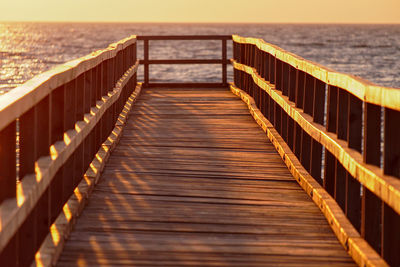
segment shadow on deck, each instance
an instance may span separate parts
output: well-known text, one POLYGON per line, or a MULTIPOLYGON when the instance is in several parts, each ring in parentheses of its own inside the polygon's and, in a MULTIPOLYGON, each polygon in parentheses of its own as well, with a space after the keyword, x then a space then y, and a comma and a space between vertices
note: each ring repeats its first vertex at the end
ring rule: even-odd
POLYGON ((272 145, 250 115, 245 104, 226 89, 162 88, 143 89, 131 113, 118 147, 114 150, 94 191, 87 206, 78 220, 58 262, 58 266, 96 266, 100 265, 161 266, 199 265, 224 266, 354 265, 353 261, 340 244, 328 224, 324 216, 294 179, 272 145))

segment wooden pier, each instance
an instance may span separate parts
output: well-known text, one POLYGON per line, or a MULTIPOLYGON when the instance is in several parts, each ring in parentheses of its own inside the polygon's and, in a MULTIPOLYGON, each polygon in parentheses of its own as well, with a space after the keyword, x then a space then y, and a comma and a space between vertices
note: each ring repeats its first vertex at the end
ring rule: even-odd
POLYGON ((0 266, 109 266, 113 265, 144 266, 283 266, 316 265, 400 266, 400 148, 396 138, 400 133, 400 89, 380 87, 352 76, 336 72, 301 58, 259 39, 233 36, 131 36, 102 50, 68 63, 35 78, 0 99, 0 266), (222 68, 221 83, 163 84, 152 82, 149 72, 150 64, 220 64, 222 68), (149 59, 152 40, 221 40, 221 59, 149 59), (234 82, 227 84, 227 53, 232 39, 234 82), (137 83, 138 64, 144 64, 144 83, 137 83), (137 42, 143 42, 144 58, 137 60, 137 42))

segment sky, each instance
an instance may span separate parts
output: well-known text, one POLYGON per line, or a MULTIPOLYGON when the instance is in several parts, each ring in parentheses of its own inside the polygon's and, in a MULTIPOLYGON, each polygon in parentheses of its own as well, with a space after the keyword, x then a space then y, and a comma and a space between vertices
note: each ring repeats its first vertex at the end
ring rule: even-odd
POLYGON ((0 21, 48 21, 95 22, 199 22, 277 23, 400 23, 400 0, 0 0, 0 21))

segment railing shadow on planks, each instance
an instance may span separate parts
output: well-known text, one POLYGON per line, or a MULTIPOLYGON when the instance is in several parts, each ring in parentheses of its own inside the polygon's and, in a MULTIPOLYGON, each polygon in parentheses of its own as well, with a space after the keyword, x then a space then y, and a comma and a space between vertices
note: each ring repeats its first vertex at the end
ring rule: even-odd
POLYGON ((359 265, 373 265, 375 257, 381 256, 390 266, 400 266, 400 143, 398 139, 400 135, 400 89, 380 87, 356 77, 336 72, 299 57, 260 39, 242 37, 233 35, 233 51, 234 83, 230 88, 252 97, 257 108, 276 130, 289 149, 289 153, 279 152, 288 166, 294 165, 291 161, 294 157, 302 166, 319 184, 321 190, 325 189, 336 202, 351 223, 350 227, 343 227, 339 221, 344 219, 334 218, 334 207, 324 207, 315 194, 318 190, 307 190, 310 195, 326 215, 339 239, 359 265), (364 239, 377 253, 377 255, 362 255, 368 252, 364 239))
POLYGON ((57 217, 63 210, 64 205, 73 193, 95 156, 114 129, 118 118, 127 100, 137 85, 136 71, 138 66, 136 58, 136 36, 132 36, 111 45, 107 48, 70 62, 37 76, 23 85, 2 96, 0 100, 0 260, 1 266, 30 266, 39 248, 57 217))

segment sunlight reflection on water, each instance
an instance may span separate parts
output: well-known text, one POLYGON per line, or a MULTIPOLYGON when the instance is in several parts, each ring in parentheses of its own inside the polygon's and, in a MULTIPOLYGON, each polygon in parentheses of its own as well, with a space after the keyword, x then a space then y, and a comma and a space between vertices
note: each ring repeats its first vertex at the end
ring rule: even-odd
MULTIPOLYGON (((84 55, 133 34, 141 35, 170 34, 180 35, 191 34, 230 34, 234 33, 249 36, 260 37, 267 41, 278 45, 289 51, 333 69, 359 76, 384 86, 400 87, 400 25, 312 25, 268 24, 119 24, 88 23, 84 24, 74 23, 0 23, 0 94, 9 90, 38 74, 57 65, 84 55)), ((215 41, 203 42, 171 41, 173 42, 151 41, 150 58, 164 59, 169 58, 221 58, 220 43, 215 41)), ((155 77, 155 81, 177 81, 183 79, 187 81, 220 81, 220 66, 207 65, 185 68, 173 65, 169 66, 150 67, 151 77, 155 77)), ((138 46, 138 55, 142 58, 142 47, 138 46)), ((231 50, 227 56, 231 57, 231 50)), ((229 72, 230 78, 233 73, 229 72)))

